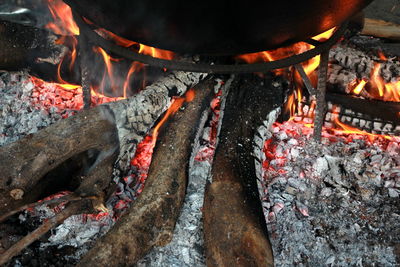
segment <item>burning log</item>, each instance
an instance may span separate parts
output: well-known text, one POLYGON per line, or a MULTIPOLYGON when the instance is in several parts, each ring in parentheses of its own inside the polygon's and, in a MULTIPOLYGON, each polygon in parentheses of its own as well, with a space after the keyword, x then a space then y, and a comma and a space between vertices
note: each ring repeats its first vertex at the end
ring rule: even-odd
POLYGON ((116 121, 120 143, 120 165, 123 170, 128 165, 129 157, 129 153, 134 153, 136 147, 135 145, 139 143, 161 115, 171 104, 171 97, 176 96, 181 96, 190 88, 196 85, 207 76, 207 74, 186 72, 174 72, 169 75, 159 80, 146 88, 142 92, 135 96, 128 99, 107 104, 113 111, 117 115, 116 121))
MULTIPOLYGON (((128 161, 128 151, 133 149, 132 142, 137 144, 149 130, 170 104, 171 97, 181 95, 190 87, 198 83, 206 75, 192 73, 176 72, 147 87, 143 92, 129 99, 100 106, 59 122, 31 136, 24 138, 17 142, 1 148, 0 167, 3 172, 0 182, 0 189, 5 193, 0 198, 0 211, 6 212, 28 203, 36 201, 46 187, 39 182, 44 175, 66 160, 77 154, 93 149, 107 153, 98 157, 107 162, 114 162, 114 151, 118 151, 118 139, 120 146, 121 157, 128 161), (16 197, 12 194, 17 189, 26 196, 16 197), (37 187, 36 194, 31 190, 37 187), (28 197, 25 192, 30 192, 28 197)), ((85 179, 79 192, 95 192, 93 180, 85 179)), ((110 177, 110 171, 104 171, 99 177, 110 177)), ((109 183, 102 183, 101 187, 107 186, 109 183)))
POLYGON ((262 81, 258 78, 251 79, 248 75, 245 79, 236 80, 233 88, 239 88, 230 92, 226 101, 226 106, 220 136, 220 143, 217 150, 212 170, 212 183, 207 185, 204 206, 204 225, 207 266, 273 266, 273 260, 272 251, 268 240, 267 231, 257 190, 254 159, 251 155, 253 150, 253 139, 257 126, 261 124, 266 114, 277 104, 283 102, 283 96, 282 91, 283 83, 278 80, 269 79, 262 81))
MULTIPOLYGON (((100 209, 103 197, 113 189, 110 185, 114 163, 120 149, 122 158, 129 159, 128 147, 134 152, 135 148, 132 142, 139 143, 158 118, 167 108, 171 102, 171 96, 181 95, 190 87, 198 83, 206 75, 193 73, 175 72, 150 86, 139 94, 129 99, 104 105, 88 110, 82 111, 76 115, 58 122, 38 132, 9 145, 0 148, 0 169, 3 174, 0 178, 0 205, 1 221, 25 207, 32 207, 37 200, 59 191, 66 190, 74 191, 71 196, 64 200, 70 201, 83 200, 89 197, 93 202, 93 207, 100 209), (77 167, 77 173, 70 172, 71 165, 77 167), (86 160, 87 164, 77 163, 86 160)), ((119 161, 121 169, 125 166, 119 161)))
POLYGON ((383 79, 388 82, 393 79, 398 77, 400 74, 400 63, 397 61, 388 60, 384 62, 378 57, 372 57, 367 55, 362 51, 346 46, 337 46, 330 51, 330 57, 334 59, 336 64, 348 70, 352 70, 357 74, 359 78, 369 78, 372 71, 377 63, 381 63, 380 68, 380 73, 383 79))
POLYGON ((154 246, 161 246, 169 243, 184 199, 187 181, 187 172, 192 144, 192 140, 196 132, 194 125, 199 122, 203 109, 208 106, 211 100, 211 92, 210 87, 197 90, 195 100, 186 106, 184 112, 178 112, 172 120, 158 142, 153 158, 144 190, 129 209, 127 214, 121 218, 109 233, 99 240, 96 244, 84 257, 78 265, 83 266, 89 266, 93 265, 108 266, 131 265, 141 258, 154 246))

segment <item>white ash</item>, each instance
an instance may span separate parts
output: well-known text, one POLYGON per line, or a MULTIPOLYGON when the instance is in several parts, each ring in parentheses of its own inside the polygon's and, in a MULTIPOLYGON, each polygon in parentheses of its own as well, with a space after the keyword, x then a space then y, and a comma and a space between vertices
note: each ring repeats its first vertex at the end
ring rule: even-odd
POLYGON ((262 200, 275 259, 275 266, 365 266, 398 266, 394 247, 400 243, 400 206, 398 205, 400 189, 400 153, 399 139, 388 141, 377 140, 372 144, 368 144, 367 138, 358 140, 355 136, 341 137, 324 133, 322 144, 313 143, 310 138, 312 130, 293 122, 286 122, 281 125, 275 124, 272 131, 264 136, 272 135, 273 146, 283 157, 274 156, 269 162, 269 167, 265 170, 261 190, 262 200), (337 142, 331 142, 327 139, 337 139, 337 142))
POLYGON ((369 78, 372 71, 374 67, 377 63, 381 63, 380 75, 387 82, 393 82, 397 81, 400 74, 400 62, 395 58, 390 58, 385 61, 380 59, 378 56, 370 56, 362 51, 348 46, 344 44, 333 47, 330 52, 330 56, 337 64, 346 69, 355 72, 359 78, 369 78))
POLYGON ((62 116, 57 108, 53 108, 48 111, 42 110, 33 104, 34 102, 31 96, 32 90, 35 85, 31 82, 29 74, 24 71, 19 72, 0 72, 0 147, 16 141, 26 135, 34 133, 43 128, 63 118, 62 116))

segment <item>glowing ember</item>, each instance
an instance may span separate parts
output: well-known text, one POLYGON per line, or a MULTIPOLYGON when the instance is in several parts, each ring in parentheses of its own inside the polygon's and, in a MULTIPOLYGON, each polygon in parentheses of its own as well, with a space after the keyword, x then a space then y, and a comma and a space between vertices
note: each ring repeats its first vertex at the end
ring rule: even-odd
POLYGON ((275 264, 289 266, 301 264, 325 265, 329 262, 341 265, 349 264, 350 260, 355 263, 370 257, 369 262, 395 262, 395 253, 391 252, 393 243, 390 237, 398 227, 398 220, 390 215, 398 210, 397 203, 400 191, 396 183, 400 171, 398 157, 400 147, 399 138, 395 139, 375 138, 372 143, 368 136, 355 133, 340 133, 327 130, 323 133, 322 145, 312 142, 312 130, 302 124, 291 121, 272 125, 271 130, 266 136, 273 136, 264 143, 263 162, 260 180, 260 194, 272 246, 276 253, 275 264), (383 208, 391 212, 382 213, 383 208), (382 239, 382 235, 386 235, 387 239, 382 239), (304 257, 295 257, 298 255, 307 255, 304 257))
MULTIPOLYGON (((204 131, 208 131, 205 145, 201 147, 201 148, 195 157, 195 160, 200 161, 205 161, 212 162, 216 147, 217 143, 218 125, 220 117, 221 106, 221 102, 222 90, 219 90, 215 97, 211 103, 211 109, 212 113, 210 123, 210 127, 204 131)), ((225 84, 221 81, 221 85, 225 84)))
MULTIPOLYGON (((31 77, 31 80, 35 87, 33 90, 32 95, 35 105, 48 111, 51 108, 57 108, 61 111, 66 110, 73 110, 77 111, 83 108, 83 104, 82 89, 80 86, 73 86, 69 87, 69 85, 53 83, 46 82, 42 80, 35 77, 31 77)), ((96 105, 115 101, 123 99, 120 97, 108 97, 104 95, 92 91, 92 104, 96 105)))
POLYGON ((367 81, 363 79, 364 80, 361 80, 359 84, 354 88, 353 93, 357 95, 358 95, 362 92, 364 88, 367 83, 367 81))
MULTIPOLYGON (((356 95, 360 95, 363 91, 367 92, 369 96, 377 100, 397 102, 400 102, 400 79, 393 80, 389 82, 385 82, 381 75, 382 63, 376 62, 373 68, 370 76, 369 81, 365 78, 360 81, 356 80, 351 83, 356 85, 352 91, 356 95)), ((387 61, 388 60, 385 55, 381 52, 378 53, 380 59, 383 61, 387 61)))

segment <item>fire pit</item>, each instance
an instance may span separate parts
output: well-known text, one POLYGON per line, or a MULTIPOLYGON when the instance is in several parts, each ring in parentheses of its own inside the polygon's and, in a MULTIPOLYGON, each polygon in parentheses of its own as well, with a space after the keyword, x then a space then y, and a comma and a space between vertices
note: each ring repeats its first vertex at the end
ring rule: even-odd
MULTIPOLYGON (((173 40, 158 39, 151 35, 140 35, 141 28, 134 33, 115 27, 113 12, 96 20, 94 14, 104 10, 107 1, 99 2, 92 12, 81 8, 91 1, 67 1, 72 10, 61 1, 48 0, 48 4, 53 20, 45 25, 51 32, 35 29, 31 14, 19 20, 15 15, 30 11, 9 11, 0 26, 0 39, 8 50, 33 56, 13 61, 5 57, 4 67, 30 65, 30 71, 11 72, 3 71, 0 77, 1 103, 0 167, 4 178, 0 179, 1 263, 37 266, 45 264, 111 265, 132 264, 145 265, 234 266, 366 264, 394 265, 398 263, 397 210, 399 165, 400 64, 398 59, 365 48, 365 42, 355 33, 361 19, 343 22, 369 1, 354 2, 330 24, 313 26, 319 30, 303 32, 294 31, 290 38, 273 37, 251 42, 250 49, 233 40, 230 48, 220 39, 209 40, 214 46, 196 43, 200 35, 181 47, 173 40), (19 38, 16 29, 29 33, 35 41, 14 47, 19 38), (56 261, 47 255, 60 255, 56 261), (148 45, 174 50, 163 50, 148 45)), ((175 32, 178 36, 185 32, 179 26, 175 32)))

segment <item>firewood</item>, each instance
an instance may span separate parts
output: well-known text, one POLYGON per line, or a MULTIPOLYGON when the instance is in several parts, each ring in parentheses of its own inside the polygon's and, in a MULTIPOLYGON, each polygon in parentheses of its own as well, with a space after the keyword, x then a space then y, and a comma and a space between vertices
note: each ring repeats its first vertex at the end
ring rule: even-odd
POLYGON ((107 104, 113 111, 116 116, 116 121, 120 143, 120 153, 119 164, 121 169, 125 169, 129 164, 129 155, 135 152, 136 146, 143 138, 163 112, 167 109, 171 102, 171 97, 176 96, 180 96, 184 94, 186 90, 196 85, 208 75, 208 74, 177 71, 179 72, 173 72, 167 76, 160 79, 147 87, 140 93, 128 99, 107 104))
POLYGON ((284 86, 281 81, 268 78, 264 81, 259 78, 247 76, 241 80, 237 80, 232 88, 239 88, 230 92, 226 101, 226 106, 219 139, 220 141, 215 157, 212 169, 212 183, 207 185, 203 210, 204 214, 205 250, 207 266, 273 266, 273 259, 272 250, 268 239, 265 221, 258 193, 255 163, 252 155, 255 130, 262 122, 267 113, 276 105, 283 102, 283 95, 282 90, 284 86))
POLYGON ((34 134, 9 145, 0 148, 0 169, 2 173, 0 179, 0 190, 4 193, 0 194, 0 213, 4 214, 19 207, 36 201, 54 182, 55 177, 43 178, 47 173, 74 156, 92 150, 98 151, 97 161, 92 166, 88 166, 88 171, 82 173, 82 178, 76 190, 77 195, 82 196, 99 195, 110 183, 113 163, 116 159, 119 146, 114 116, 110 109, 105 106, 100 106, 94 109, 79 113, 74 116, 60 121, 34 134), (16 189, 21 190, 23 196, 19 199, 14 199, 10 193, 16 189))
POLYGON ((208 106, 211 100, 211 87, 197 90, 195 100, 187 105, 184 110, 177 113, 166 127, 165 132, 157 143, 147 180, 143 191, 127 212, 106 235, 96 242, 95 246, 81 259, 79 266, 124 266, 133 264, 142 257, 155 245, 166 245, 172 238, 172 233, 184 199, 187 181, 187 173, 193 138, 196 132, 195 125, 199 122, 203 109, 208 106))
POLYGON ((44 175, 68 159, 78 154, 94 149, 101 152, 98 156, 99 161, 90 167, 90 171, 81 182, 75 193, 80 196, 98 195, 108 187, 112 176, 112 167, 117 157, 116 152, 120 151, 119 167, 123 169, 128 166, 129 152, 134 153, 135 145, 140 142, 159 117, 169 106, 172 96, 182 95, 186 90, 200 81, 206 75, 197 73, 176 72, 156 82, 134 97, 121 101, 111 103, 78 113, 77 115, 61 121, 34 134, 7 146, 0 147, 0 168, 3 172, 0 178, 0 190, 5 193, 0 196, 0 213, 4 214, 24 205, 37 201, 46 189, 48 183, 52 183, 51 179, 42 179, 44 175), (10 193, 16 189, 21 190, 24 194, 21 199, 14 199, 10 193))
POLYGON ((56 44, 57 36, 48 31, 30 26, 0 20, 0 69, 13 70, 18 70, 21 68, 31 68, 34 72, 43 73, 45 71, 52 71, 55 75, 57 70, 56 66, 60 61, 68 50, 66 47, 56 44))
POLYGON ((382 20, 378 20, 369 18, 365 18, 363 30, 361 32, 362 35, 368 35, 376 37, 389 39, 392 40, 400 40, 400 25, 382 20))
POLYGON ((0 265, 7 263, 11 258, 19 254, 23 249, 27 247, 42 236, 52 229, 59 225, 68 218, 73 215, 80 214, 84 212, 88 213, 88 212, 92 211, 91 206, 89 200, 79 200, 81 201, 76 201, 69 204, 67 206, 64 210, 57 214, 52 218, 46 221, 40 226, 35 230, 20 240, 12 246, 6 251, 0 255, 0 265))
POLYGON ((357 49, 347 46, 338 45, 332 49, 330 53, 330 57, 334 63, 356 74, 358 78, 369 78, 374 67, 376 63, 381 63, 381 68, 380 73, 383 79, 387 82, 398 78, 400 74, 400 63, 397 61, 389 59, 390 60, 384 61, 380 60, 378 56, 371 56, 357 49))

